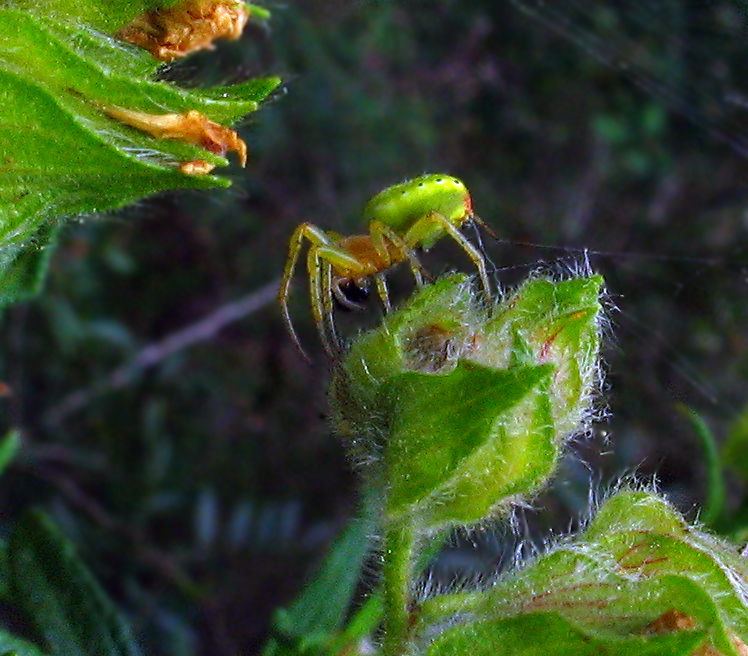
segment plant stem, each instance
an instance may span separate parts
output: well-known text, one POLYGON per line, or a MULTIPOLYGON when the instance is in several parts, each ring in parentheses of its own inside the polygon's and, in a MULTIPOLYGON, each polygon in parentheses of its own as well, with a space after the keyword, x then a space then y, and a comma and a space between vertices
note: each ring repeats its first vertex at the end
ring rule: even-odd
POLYGON ((680 405, 676 407, 685 419, 689 421, 699 440, 703 453, 706 477, 706 494, 699 519, 704 525, 714 527, 722 516, 725 510, 726 497, 722 463, 717 443, 713 434, 700 415, 686 405, 680 405))
POLYGON ((382 647, 382 656, 399 656, 405 652, 404 645, 408 638, 409 626, 409 610, 411 599, 413 568, 413 555, 415 543, 414 532, 410 523, 394 522, 385 527, 383 566, 384 608, 384 635, 382 647))

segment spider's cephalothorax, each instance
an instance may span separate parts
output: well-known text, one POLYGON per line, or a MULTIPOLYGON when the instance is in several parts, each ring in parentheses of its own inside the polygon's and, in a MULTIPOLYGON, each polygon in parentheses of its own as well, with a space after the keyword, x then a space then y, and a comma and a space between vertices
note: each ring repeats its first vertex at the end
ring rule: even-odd
POLYGON ((470 258, 478 271, 486 295, 490 298, 490 285, 483 255, 459 230, 466 223, 473 222, 493 234, 473 212, 471 197, 463 182, 451 176, 442 174, 427 174, 387 188, 376 195, 365 205, 363 214, 368 226, 368 234, 345 236, 323 230, 310 223, 303 223, 293 232, 278 297, 285 324, 296 343, 301 349, 290 318, 288 303, 291 282, 304 241, 308 240, 307 269, 310 282, 311 309, 325 350, 332 357, 340 350, 333 315, 334 300, 347 309, 360 309, 359 294, 368 288, 368 282, 373 279, 385 310, 391 309, 385 275, 394 266, 407 261, 418 285, 423 284, 424 271, 416 255, 416 249, 426 250, 445 235, 451 237, 470 258))

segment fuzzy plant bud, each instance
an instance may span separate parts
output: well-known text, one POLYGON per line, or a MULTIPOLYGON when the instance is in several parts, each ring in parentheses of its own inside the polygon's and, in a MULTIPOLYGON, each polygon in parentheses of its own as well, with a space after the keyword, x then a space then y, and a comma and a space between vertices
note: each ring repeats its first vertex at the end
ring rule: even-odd
POLYGON ((357 338, 334 374, 331 396, 334 425, 368 475, 386 490, 385 521, 408 524, 425 533, 450 526, 475 524, 539 488, 552 474, 566 437, 585 427, 597 378, 601 277, 593 276, 560 281, 533 279, 489 309, 477 299, 467 277, 453 274, 419 290, 403 308, 387 316, 380 327, 357 338))

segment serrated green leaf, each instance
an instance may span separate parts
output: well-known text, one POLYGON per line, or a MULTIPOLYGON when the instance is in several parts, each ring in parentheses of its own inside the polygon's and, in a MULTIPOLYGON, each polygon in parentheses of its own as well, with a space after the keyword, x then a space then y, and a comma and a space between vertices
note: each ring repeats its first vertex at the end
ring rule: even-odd
POLYGON ((65 539, 45 516, 37 512, 29 512, 13 526, 8 543, 10 586, 13 603, 24 611, 53 654, 61 656, 140 656, 140 652, 126 623, 76 553, 71 543, 65 539))
POLYGON ((5 109, 0 121, 0 148, 4 166, 0 167, 0 246, 3 262, 8 266, 7 253, 26 244, 32 234, 36 233, 44 223, 58 216, 111 209, 168 187, 215 186, 216 182, 205 177, 185 176, 178 171, 137 159, 109 144, 104 143, 89 129, 77 122, 44 91, 12 74, 0 70, 0 103, 5 109), (113 173, 117 175, 118 185, 110 185, 113 173), (29 115, 33 115, 34 125, 28 123, 29 115))
POLYGON ((199 161, 215 166, 227 165, 227 159, 179 139, 159 139, 111 117, 109 108, 158 115, 196 111, 218 125, 230 124, 257 107, 279 82, 276 78, 253 79, 238 85, 207 90, 184 89, 152 79, 156 66, 148 54, 98 31, 154 5, 120 0, 109 3, 56 1, 45 4, 0 3, 0 147, 0 291, 0 304, 33 292, 45 263, 45 254, 38 250, 62 217, 115 209, 163 190, 228 186, 228 180, 212 175, 188 174, 179 169, 181 163, 199 161))
POLYGON ((115 31, 130 21, 139 14, 145 11, 157 8, 164 8, 175 4, 180 0, 107 0, 105 7, 100 0, 5 0, 0 3, 0 7, 12 7, 29 13, 47 16, 59 22, 74 25, 85 25, 90 28, 109 33, 115 31))

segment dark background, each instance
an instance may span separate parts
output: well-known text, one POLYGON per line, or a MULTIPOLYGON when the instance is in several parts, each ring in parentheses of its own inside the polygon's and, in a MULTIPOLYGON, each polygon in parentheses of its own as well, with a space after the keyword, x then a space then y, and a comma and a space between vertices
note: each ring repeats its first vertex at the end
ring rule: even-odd
MULTIPOLYGON (((552 490, 534 504, 543 511, 525 514, 528 543, 540 543, 549 530, 563 531, 587 510, 589 493, 634 472, 645 481, 657 475, 661 487, 691 518, 704 493, 701 450, 676 406, 683 403, 700 412, 720 437, 746 403, 746 216, 748 117, 746 10, 741 2, 569 2, 556 15, 546 8, 539 21, 510 2, 306 0, 272 5, 272 27, 248 29, 243 39, 165 69, 163 76, 187 85, 226 83, 268 73, 283 76, 283 89, 239 128, 251 151, 247 170, 228 169, 235 185, 227 192, 171 194, 65 229, 43 296, 4 314, 2 373, 13 394, 1 400, 10 424, 22 427, 25 445, 3 482, 0 504, 4 525, 29 504, 42 504, 73 539, 154 654, 254 654, 266 634, 271 610, 290 601, 355 506, 356 479, 325 420, 327 365, 314 333, 302 274, 296 280, 290 310, 315 366, 305 364, 282 326, 274 296, 290 233, 303 220, 343 233, 365 233, 359 214, 365 201, 383 187, 424 172, 448 172, 466 181, 478 213, 503 239, 484 243, 499 286, 508 287, 539 266, 557 274, 589 265, 607 278, 604 421, 575 445, 552 490), (171 355, 165 341, 213 312, 254 293, 256 310, 171 355), (156 363, 148 368, 129 367, 145 354, 156 363)), ((446 576, 494 569, 515 549, 516 535, 477 540, 478 550, 453 548, 441 564, 446 576)), ((459 248, 439 242, 427 260, 431 271, 472 270, 459 248)), ((382 315, 374 302, 366 315, 343 317, 347 335, 382 315)), ((407 275, 393 274, 394 297, 403 299, 412 287, 407 275)))

